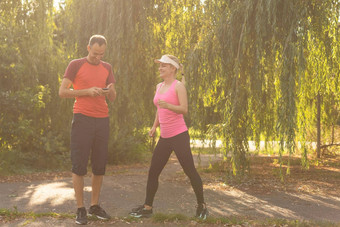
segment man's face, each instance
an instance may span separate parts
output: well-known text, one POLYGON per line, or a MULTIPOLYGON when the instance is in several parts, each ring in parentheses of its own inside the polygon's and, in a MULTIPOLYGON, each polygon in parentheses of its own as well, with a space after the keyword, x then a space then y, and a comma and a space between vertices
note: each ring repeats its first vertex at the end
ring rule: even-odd
POLYGON ((100 61, 104 55, 106 49, 106 45, 104 44, 100 46, 98 45, 100 44, 96 43, 91 46, 87 46, 88 52, 88 61, 92 64, 99 64, 100 62, 100 61))

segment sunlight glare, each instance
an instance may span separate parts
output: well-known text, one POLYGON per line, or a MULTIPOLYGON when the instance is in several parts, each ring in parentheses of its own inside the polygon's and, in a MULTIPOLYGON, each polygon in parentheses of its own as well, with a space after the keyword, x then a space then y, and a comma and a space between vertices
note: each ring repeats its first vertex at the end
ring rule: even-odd
POLYGON ((30 198, 29 206, 33 206, 40 205, 46 203, 46 201, 49 201, 51 205, 55 206, 56 205, 60 205, 64 203, 66 201, 75 199, 74 198, 74 189, 71 187, 67 186, 67 184, 63 182, 56 182, 54 183, 50 183, 38 185, 34 188, 27 192, 31 193, 33 191, 32 195, 30 198))

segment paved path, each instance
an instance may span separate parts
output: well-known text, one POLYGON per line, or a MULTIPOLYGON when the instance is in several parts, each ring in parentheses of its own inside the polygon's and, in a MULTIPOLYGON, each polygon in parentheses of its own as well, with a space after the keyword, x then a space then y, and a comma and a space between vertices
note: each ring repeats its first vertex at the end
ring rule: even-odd
MULTIPOLYGON (((308 220, 325 220, 340 223, 340 195, 336 197, 315 196, 313 195, 278 192, 267 194, 252 194, 236 189, 221 190, 205 185, 205 196, 211 215, 218 217, 236 215, 247 216, 308 220)), ((75 210, 75 204, 71 178, 65 178, 60 180, 38 181, 27 183, 0 183, 0 208, 12 209, 17 206, 18 211, 27 212, 32 211, 37 213, 50 212, 74 214, 75 210)), ((105 177, 101 195, 101 204, 109 214, 115 217, 125 217, 133 206, 140 204, 144 201, 148 167, 141 167, 120 172, 105 177)), ((154 212, 183 214, 190 217, 194 215, 195 209, 195 196, 188 181, 174 180, 178 176, 183 177, 180 165, 173 157, 161 174, 159 187, 154 204, 154 212)), ((51 218, 44 221, 50 221, 50 226, 66 226, 73 225, 74 220, 52 220, 51 218)), ((88 207, 90 201, 90 177, 85 177, 85 203, 88 207)), ((47 226, 49 222, 39 225, 41 219, 27 226, 47 226)), ((11 226, 18 225, 17 221, 3 226, 11 226)), ((209 159, 205 156, 202 163, 206 165, 209 159)))

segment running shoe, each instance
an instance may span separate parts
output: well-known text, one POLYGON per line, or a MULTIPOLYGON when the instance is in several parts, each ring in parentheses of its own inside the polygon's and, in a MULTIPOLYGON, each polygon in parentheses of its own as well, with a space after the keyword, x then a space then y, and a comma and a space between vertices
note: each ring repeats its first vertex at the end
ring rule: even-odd
POLYGON ((94 205, 89 208, 89 216, 95 216, 100 219, 103 220, 107 220, 111 218, 105 211, 105 210, 98 205, 94 205))
POLYGON ((86 225, 87 223, 87 213, 85 207, 81 207, 83 208, 79 208, 78 207, 77 212, 75 223, 81 225, 86 225))
POLYGON ((138 218, 148 218, 152 216, 153 212, 153 210, 152 209, 148 209, 144 208, 144 205, 140 205, 137 207, 132 209, 132 211, 128 214, 131 216, 138 218))
POLYGON ((206 219, 208 216, 208 211, 205 203, 200 203, 202 204, 198 204, 196 208, 196 217, 203 220, 207 220, 206 219))

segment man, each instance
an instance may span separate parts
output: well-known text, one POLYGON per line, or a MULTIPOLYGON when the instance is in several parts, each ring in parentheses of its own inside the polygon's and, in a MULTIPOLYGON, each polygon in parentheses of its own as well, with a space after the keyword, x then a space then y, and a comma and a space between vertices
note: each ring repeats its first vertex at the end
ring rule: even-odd
POLYGON ((77 208, 76 224, 87 224, 87 214, 83 199, 84 177, 87 172, 87 166, 89 158, 91 157, 92 173, 92 182, 91 205, 89 209, 89 215, 94 215, 101 219, 109 219, 110 217, 99 205, 99 197, 106 165, 108 153, 109 124, 108 111, 108 107, 106 101, 106 97, 112 102, 116 99, 115 80, 112 70, 111 65, 101 60, 105 52, 107 43, 105 37, 100 35, 95 35, 90 38, 87 48, 88 52, 87 57, 82 58, 71 61, 66 70, 59 90, 59 96, 63 98, 75 98, 73 110, 73 117, 71 133, 71 146, 72 176, 78 210, 77 208))

